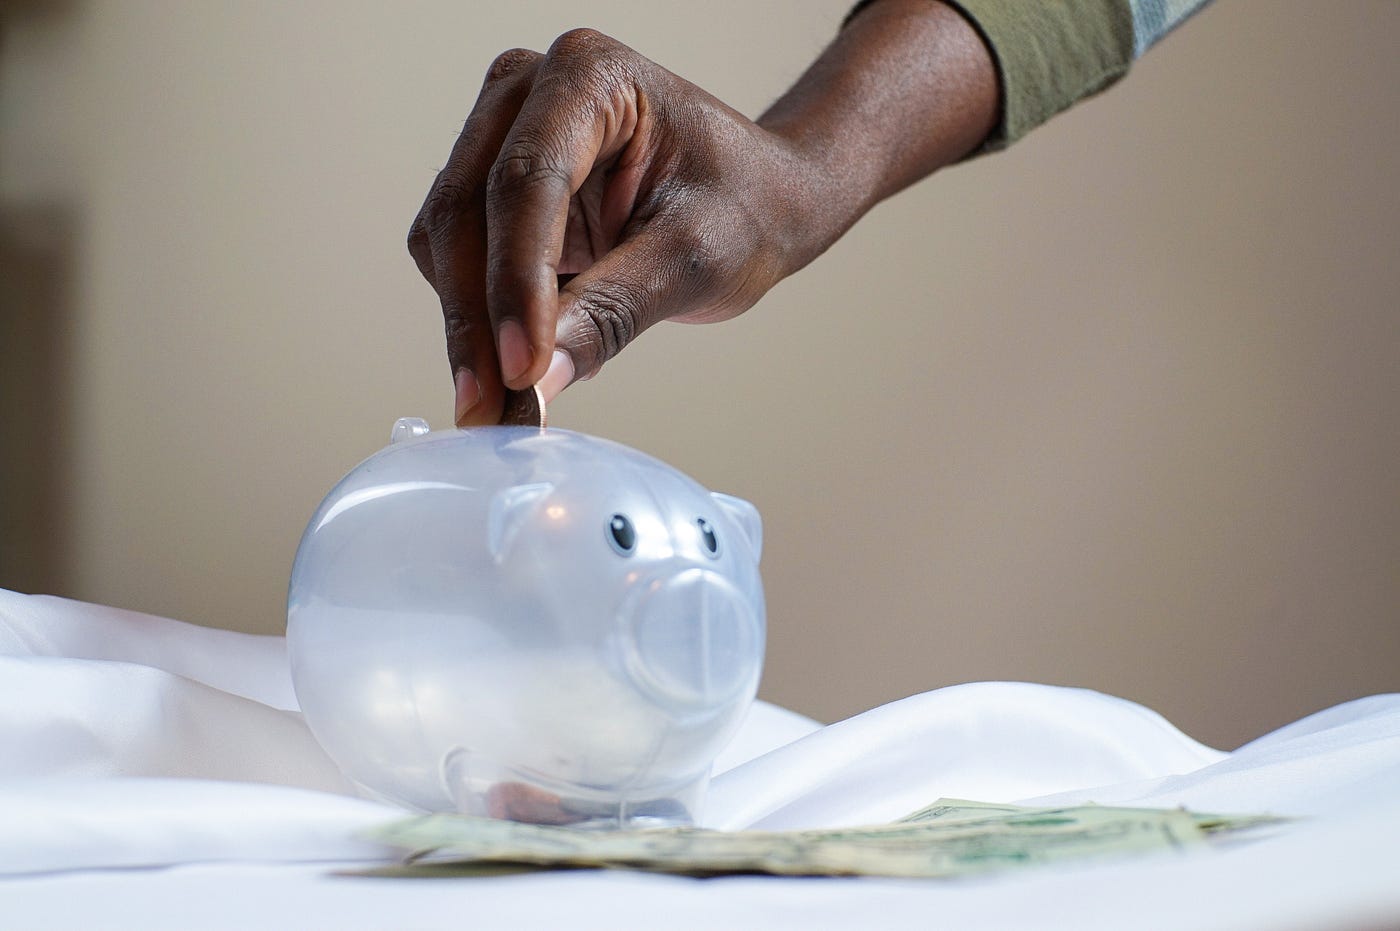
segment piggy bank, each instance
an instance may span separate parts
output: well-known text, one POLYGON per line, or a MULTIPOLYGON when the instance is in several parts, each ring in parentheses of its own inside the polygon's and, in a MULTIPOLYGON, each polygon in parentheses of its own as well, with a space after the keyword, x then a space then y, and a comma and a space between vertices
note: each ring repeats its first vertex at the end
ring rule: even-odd
POLYGON ((288 643, 295 690, 310 729, 347 776, 371 796, 426 811, 450 810, 531 822, 628 826, 689 823, 704 795, 712 762, 739 725, 757 690, 765 638, 765 611, 759 570, 761 520, 751 503, 707 490, 670 466, 625 446, 574 432, 533 427, 490 427, 430 432, 422 421, 400 420, 390 445, 356 467, 330 492, 309 523, 296 556, 288 598, 288 643))

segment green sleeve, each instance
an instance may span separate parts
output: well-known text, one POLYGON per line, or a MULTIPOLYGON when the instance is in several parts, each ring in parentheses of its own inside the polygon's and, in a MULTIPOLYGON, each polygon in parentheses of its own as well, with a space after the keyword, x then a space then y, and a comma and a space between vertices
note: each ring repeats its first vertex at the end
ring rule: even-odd
MULTIPOLYGON (((1107 87, 1128 71, 1134 57, 1135 45, 1133 13, 1129 0, 944 0, 960 12, 975 26, 993 53, 999 73, 1001 92, 1001 120, 980 149, 985 152, 1005 148, 1035 127, 1082 99, 1107 87)), ((846 19, 847 23, 873 0, 862 0, 846 19)))
POLYGON ((1004 148, 1075 102, 1103 90, 1126 73, 1134 58, 1134 26, 1131 8, 1125 0, 947 0, 967 17, 984 37, 996 60, 1001 83, 1001 121, 983 145, 984 152, 1004 148))

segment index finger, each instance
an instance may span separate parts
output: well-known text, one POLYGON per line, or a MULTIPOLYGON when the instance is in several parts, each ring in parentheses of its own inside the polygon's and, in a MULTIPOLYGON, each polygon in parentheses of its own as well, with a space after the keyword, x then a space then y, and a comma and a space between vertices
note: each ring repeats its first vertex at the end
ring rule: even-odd
POLYGON ((571 200, 597 164, 613 157, 631 140, 638 126, 638 96, 626 64, 630 50, 591 30, 574 30, 558 39, 546 55, 533 89, 521 109, 488 178, 486 204, 487 248, 486 299, 505 385, 519 389, 535 384, 544 375, 553 347, 558 305, 558 271, 571 200))
POLYGON ((460 426, 498 421, 504 397, 485 298, 486 225, 484 211, 486 177, 526 97, 541 55, 521 48, 501 53, 488 70, 482 90, 442 172, 438 176, 414 224, 409 250, 438 294, 443 312, 448 356, 456 391, 455 422, 460 426))

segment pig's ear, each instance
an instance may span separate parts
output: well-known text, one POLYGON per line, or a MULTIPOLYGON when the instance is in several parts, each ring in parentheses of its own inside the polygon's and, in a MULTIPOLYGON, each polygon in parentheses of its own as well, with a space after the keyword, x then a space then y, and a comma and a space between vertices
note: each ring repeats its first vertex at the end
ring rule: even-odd
POLYGON ((529 519, 538 504, 554 487, 550 482, 513 485, 496 493, 490 503, 488 517, 488 544, 490 552, 498 562, 502 560, 517 532, 529 519))
POLYGON ((763 539, 762 520, 756 507, 746 500, 718 492, 712 492, 711 496, 715 501, 734 521, 742 530, 749 541, 756 561, 761 557, 763 539))

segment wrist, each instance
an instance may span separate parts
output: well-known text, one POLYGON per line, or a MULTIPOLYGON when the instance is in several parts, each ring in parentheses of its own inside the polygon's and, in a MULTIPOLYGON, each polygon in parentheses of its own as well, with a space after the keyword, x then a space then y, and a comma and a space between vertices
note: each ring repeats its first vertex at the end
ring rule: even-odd
POLYGON ((992 55, 977 29, 954 8, 937 0, 878 0, 860 11, 794 86, 757 121, 784 145, 808 181, 798 201, 812 223, 801 232, 813 259, 878 202, 944 166, 959 161, 977 148, 995 127, 999 114, 998 76, 992 55))
POLYGON ((877 160, 869 157, 860 148, 833 137, 823 119, 800 121, 759 121, 760 127, 769 135, 772 145, 781 155, 783 181, 774 188, 780 203, 772 214, 780 226, 779 237, 783 244, 782 277, 796 272, 823 253, 881 200, 882 172, 877 160))

